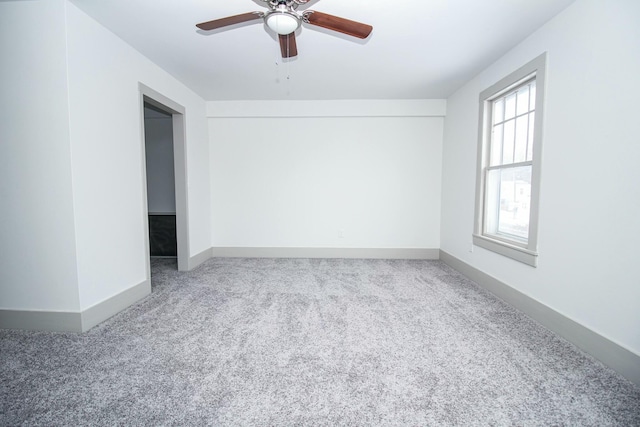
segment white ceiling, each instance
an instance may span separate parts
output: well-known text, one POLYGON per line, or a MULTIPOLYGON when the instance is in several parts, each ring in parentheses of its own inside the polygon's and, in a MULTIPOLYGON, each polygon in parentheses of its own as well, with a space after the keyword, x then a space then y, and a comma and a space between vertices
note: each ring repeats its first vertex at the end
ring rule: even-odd
POLYGON ((305 24, 297 32, 298 57, 282 61, 276 36, 260 20, 206 33, 195 28, 196 23, 252 11, 267 11, 262 0, 70 0, 77 6, 207 100, 248 100, 397 99, 418 99, 445 98, 575 0, 314 0, 297 10, 315 10, 369 24, 374 27, 372 35, 364 41, 305 24))

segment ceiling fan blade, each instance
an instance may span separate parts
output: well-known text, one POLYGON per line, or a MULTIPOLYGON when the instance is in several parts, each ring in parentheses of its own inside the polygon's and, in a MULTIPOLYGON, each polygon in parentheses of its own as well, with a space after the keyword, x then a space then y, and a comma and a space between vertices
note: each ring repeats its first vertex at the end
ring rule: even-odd
POLYGON ((207 31, 216 29, 249 21, 254 20, 260 19, 264 16, 262 12, 250 12, 247 13, 231 16, 228 17, 200 23, 196 25, 199 29, 207 31))
POLYGON ((287 35, 279 35, 280 46, 283 59, 284 58, 288 58, 297 56, 297 46, 296 42, 295 33, 291 33, 287 35))
POLYGON ((303 14, 304 21, 310 24, 346 34, 355 37, 363 39, 367 38, 373 30, 373 26, 331 15, 315 11, 305 11, 303 14))

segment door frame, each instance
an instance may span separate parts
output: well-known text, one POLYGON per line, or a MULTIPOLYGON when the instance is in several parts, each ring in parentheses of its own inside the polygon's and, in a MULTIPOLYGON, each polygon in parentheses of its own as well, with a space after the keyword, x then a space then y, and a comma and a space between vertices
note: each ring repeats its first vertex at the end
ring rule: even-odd
POLYGON ((148 217, 147 181, 146 160, 146 144, 144 130, 144 104, 147 103, 171 115, 172 120, 175 187, 176 209, 176 233, 178 270, 186 272, 189 268, 189 235, 188 212, 187 169, 186 151, 185 108, 176 102, 143 84, 139 82, 139 91, 141 126, 141 139, 143 199, 143 211, 145 227, 145 255, 147 262, 147 274, 150 279, 150 251, 148 217))

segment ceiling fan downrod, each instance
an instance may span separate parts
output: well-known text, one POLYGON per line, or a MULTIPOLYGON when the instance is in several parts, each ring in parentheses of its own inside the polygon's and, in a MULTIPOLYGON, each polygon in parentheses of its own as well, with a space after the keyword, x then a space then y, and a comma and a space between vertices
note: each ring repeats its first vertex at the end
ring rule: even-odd
POLYGON ((292 9, 296 9, 299 5, 303 5, 309 2, 311 0, 262 0, 263 2, 268 3, 269 3, 270 7, 275 8, 281 5, 286 5, 287 8, 292 9))

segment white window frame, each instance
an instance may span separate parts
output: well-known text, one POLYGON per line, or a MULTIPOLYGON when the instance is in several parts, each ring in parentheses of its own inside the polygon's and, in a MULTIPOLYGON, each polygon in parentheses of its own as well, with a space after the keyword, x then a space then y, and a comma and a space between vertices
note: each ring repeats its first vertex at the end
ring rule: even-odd
POLYGON ((545 52, 522 67, 480 93, 479 128, 477 164, 476 193, 473 240, 473 244, 532 266, 537 267, 538 251, 538 227, 541 161, 546 71, 547 54, 545 52), (503 238, 485 232, 485 200, 486 186, 485 179, 489 165, 489 149, 492 128, 491 117, 492 101, 499 98, 506 93, 532 78, 536 80, 536 89, 531 186, 529 233, 527 241, 523 242, 518 239, 503 238))

